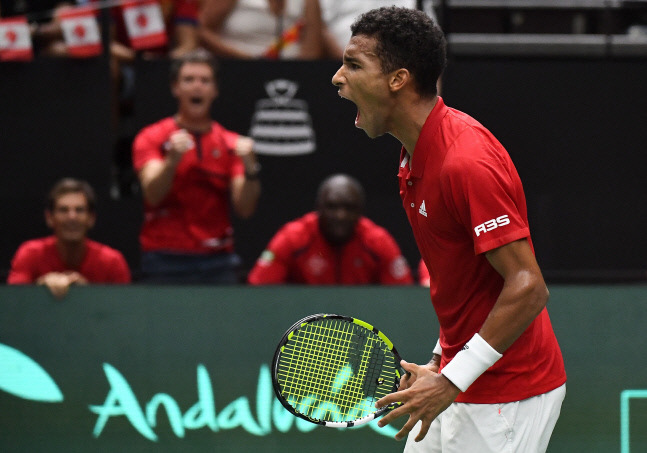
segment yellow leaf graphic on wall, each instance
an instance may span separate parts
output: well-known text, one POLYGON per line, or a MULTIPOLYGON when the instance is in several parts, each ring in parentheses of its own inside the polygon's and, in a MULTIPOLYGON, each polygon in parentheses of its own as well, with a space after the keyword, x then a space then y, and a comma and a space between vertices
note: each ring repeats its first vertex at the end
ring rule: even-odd
POLYGON ((46 402, 58 402, 63 401, 63 395, 59 388, 49 374, 37 363, 32 359, 20 351, 6 345, 0 343, 0 389, 13 395, 25 399, 46 402))

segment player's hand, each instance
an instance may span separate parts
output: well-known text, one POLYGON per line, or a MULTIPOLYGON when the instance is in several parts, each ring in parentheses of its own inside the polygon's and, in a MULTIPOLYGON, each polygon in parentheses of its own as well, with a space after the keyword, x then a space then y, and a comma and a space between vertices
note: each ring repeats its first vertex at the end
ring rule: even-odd
POLYGON ((181 129, 172 133, 165 145, 168 157, 178 162, 187 151, 195 147, 195 142, 192 134, 185 129, 181 129))
MULTIPOLYGON (((406 390, 414 384, 416 380, 416 375, 409 373, 405 373, 402 377, 400 381, 399 391, 406 390)), ((439 371, 439 363, 435 362, 436 361, 432 361, 427 364, 419 367, 425 368, 432 372, 437 374, 439 371)))
POLYGON ((382 407, 397 402, 403 402, 401 406, 389 412, 378 421, 378 426, 382 427, 402 416, 409 414, 409 418, 403 427, 394 437, 398 440, 404 439, 414 427, 418 421, 422 421, 421 429, 414 441, 420 442, 426 435, 433 420, 451 404, 461 391, 444 376, 436 371, 432 371, 432 364, 422 366, 401 360, 401 366, 411 374, 407 389, 387 395, 377 401, 376 407, 382 407))

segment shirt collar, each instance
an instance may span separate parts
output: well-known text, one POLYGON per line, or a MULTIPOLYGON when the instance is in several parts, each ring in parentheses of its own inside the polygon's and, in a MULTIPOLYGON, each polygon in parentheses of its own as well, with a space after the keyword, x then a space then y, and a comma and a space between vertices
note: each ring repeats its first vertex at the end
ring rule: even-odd
MULTIPOLYGON (((418 178, 422 177, 428 156, 433 152, 429 145, 431 140, 438 128, 442 119, 449 110, 444 103, 443 99, 439 96, 435 106, 429 114, 423 126, 417 141, 411 161, 411 176, 418 178)), ((403 147, 403 152, 406 152, 403 147)))

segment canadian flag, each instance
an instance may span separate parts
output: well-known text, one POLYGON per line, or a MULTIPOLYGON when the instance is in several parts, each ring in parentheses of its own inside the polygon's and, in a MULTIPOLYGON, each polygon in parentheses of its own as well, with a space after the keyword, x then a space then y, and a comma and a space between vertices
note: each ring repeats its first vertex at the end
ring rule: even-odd
POLYGON ((0 60, 4 61, 9 60, 17 60, 28 61, 33 58, 33 54, 30 30, 25 16, 19 16, 8 19, 0 19, 0 60))
POLYGON ((129 38, 131 45, 134 49, 143 49, 160 47, 166 45, 167 39, 163 15, 159 4, 155 1, 146 1, 137 3, 127 4, 123 6, 123 16, 129 38))
POLYGON ((65 42, 70 56, 75 57, 90 57, 100 55, 102 51, 101 37, 95 15, 93 9, 85 7, 76 7, 72 8, 67 8, 61 11, 59 16, 65 42))

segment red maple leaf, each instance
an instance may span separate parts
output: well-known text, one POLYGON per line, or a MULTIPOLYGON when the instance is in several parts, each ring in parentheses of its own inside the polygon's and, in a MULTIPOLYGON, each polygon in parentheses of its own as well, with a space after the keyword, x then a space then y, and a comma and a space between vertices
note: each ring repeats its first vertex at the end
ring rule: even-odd
POLYGON ((141 28, 145 28, 147 26, 148 22, 148 18, 146 15, 146 14, 141 13, 137 16, 136 21, 136 22, 141 28))
POLYGON ((78 38, 82 39, 85 37, 86 31, 83 25, 79 24, 74 27, 73 32, 78 38))
POLYGON ((5 35, 10 44, 14 44, 17 39, 17 33, 13 30, 11 29, 7 30, 7 31, 5 35))

